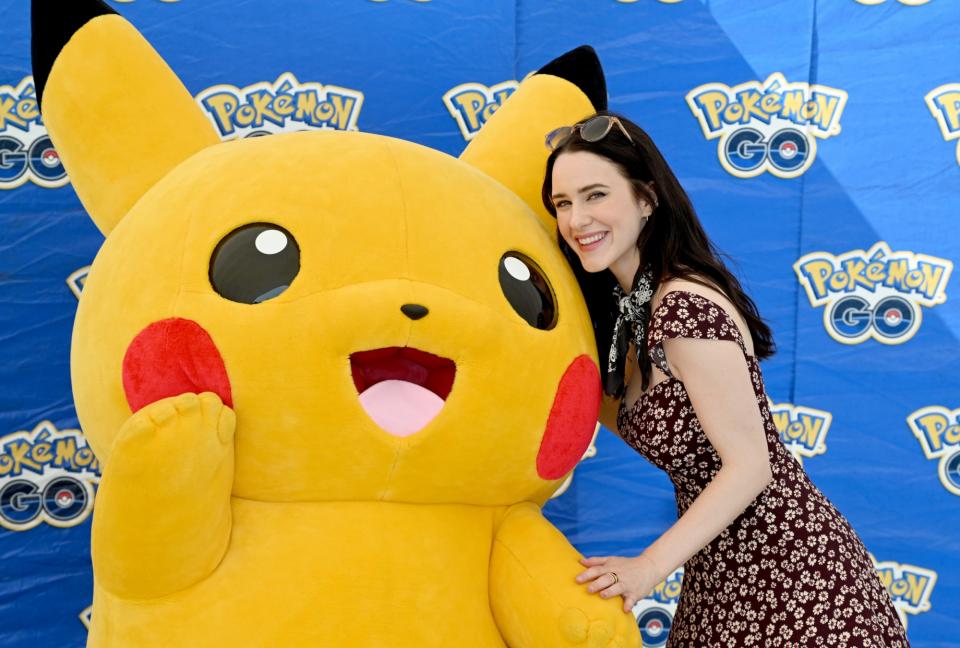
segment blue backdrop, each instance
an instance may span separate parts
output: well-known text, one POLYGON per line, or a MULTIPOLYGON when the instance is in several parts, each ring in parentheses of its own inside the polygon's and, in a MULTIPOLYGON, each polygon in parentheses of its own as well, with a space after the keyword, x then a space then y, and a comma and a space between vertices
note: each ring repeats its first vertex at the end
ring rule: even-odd
MULTIPOLYGON (((690 194, 709 233, 730 260, 773 328, 780 352, 762 366, 781 434, 817 484, 850 520, 869 548, 916 648, 960 647, 960 344, 960 306, 952 263, 960 254, 960 235, 954 223, 960 174, 960 5, 956 0, 418 0, 299 0, 243 2, 131 0, 114 5, 138 27, 176 71, 226 138, 321 127, 356 129, 409 139, 456 155, 528 72, 583 42, 595 46, 606 70, 611 105, 648 129, 690 194), (313 123, 278 116, 263 106, 282 92, 323 106, 313 123)), ((84 644, 92 592, 88 522, 100 467, 80 436, 71 396, 68 362, 72 320, 87 268, 103 239, 82 210, 39 119, 30 75, 29 2, 0 0, 0 472, 0 646, 79 646, 84 644)), ((675 515, 671 482, 604 429, 547 514, 586 554, 637 553, 673 522, 675 515)), ((681 588, 678 572, 635 609, 648 646, 663 646, 681 588)))

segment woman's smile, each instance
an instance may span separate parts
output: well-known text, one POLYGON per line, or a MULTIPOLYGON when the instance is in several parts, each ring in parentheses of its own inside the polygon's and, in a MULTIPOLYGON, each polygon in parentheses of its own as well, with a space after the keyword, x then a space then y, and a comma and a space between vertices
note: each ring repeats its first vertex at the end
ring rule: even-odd
POLYGON ((601 246, 605 241, 609 232, 599 232, 595 233, 576 237, 581 252, 588 252, 594 250, 601 246))

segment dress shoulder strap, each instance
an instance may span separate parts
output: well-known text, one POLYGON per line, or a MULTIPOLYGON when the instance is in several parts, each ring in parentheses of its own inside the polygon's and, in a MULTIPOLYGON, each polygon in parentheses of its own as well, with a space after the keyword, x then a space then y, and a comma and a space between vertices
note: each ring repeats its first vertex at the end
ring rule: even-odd
POLYGON ((682 290, 674 290, 665 294, 659 305, 651 315, 650 326, 647 340, 651 361, 668 376, 672 376, 667 364, 662 342, 667 339, 678 338, 688 338, 732 341, 738 344, 746 357, 747 353, 741 333, 735 322, 725 309, 713 301, 696 293, 682 290))

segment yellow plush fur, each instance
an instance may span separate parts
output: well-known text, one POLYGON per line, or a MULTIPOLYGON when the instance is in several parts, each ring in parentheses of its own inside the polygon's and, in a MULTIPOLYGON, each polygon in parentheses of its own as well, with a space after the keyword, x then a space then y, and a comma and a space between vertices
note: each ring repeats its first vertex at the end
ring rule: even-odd
POLYGON ((104 467, 94 515, 92 550, 96 588, 89 646, 155 647, 186 646, 640 646, 633 616, 575 584, 578 554, 539 511, 559 482, 538 476, 536 458, 561 376, 577 356, 596 357, 590 322, 574 279, 558 250, 538 198, 544 133, 592 112, 590 102, 574 84, 545 74, 528 79, 459 159, 409 142, 361 133, 305 132, 222 143, 179 81, 134 29, 117 15, 94 18, 73 36, 53 65, 43 101, 44 119, 84 204, 107 238, 90 271, 77 316, 71 357, 75 398, 83 429, 104 467), (232 410, 211 393, 170 396, 131 413, 121 382, 121 364, 132 339, 151 323, 174 317, 196 321, 209 333, 224 361, 234 397, 232 410), (410 346, 455 360, 457 376, 442 411, 423 430, 406 438, 391 437, 365 414, 352 381, 349 356, 358 350, 410 346), (301 269, 287 291, 255 306, 226 300, 212 289, 209 276, 210 255, 226 233, 254 221, 278 224, 294 235, 301 251, 301 269), (533 259, 551 282, 560 316, 555 329, 537 330, 515 314, 498 285, 498 260, 510 250, 533 259), (398 310, 406 302, 427 305, 430 315, 414 322, 398 310))

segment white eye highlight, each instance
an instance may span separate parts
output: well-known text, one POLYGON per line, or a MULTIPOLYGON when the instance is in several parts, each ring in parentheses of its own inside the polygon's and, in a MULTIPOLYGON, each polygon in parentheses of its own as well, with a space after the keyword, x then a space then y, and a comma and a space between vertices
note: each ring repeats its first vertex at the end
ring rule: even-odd
POLYGON ((519 281, 528 281, 531 275, 529 267, 520 260, 514 257, 504 257, 503 262, 506 270, 513 278, 519 281))
POLYGON ((286 248, 288 241, 287 236, 281 231, 274 229, 269 229, 260 233, 255 240, 255 247, 261 253, 267 255, 273 255, 282 251, 286 248))

